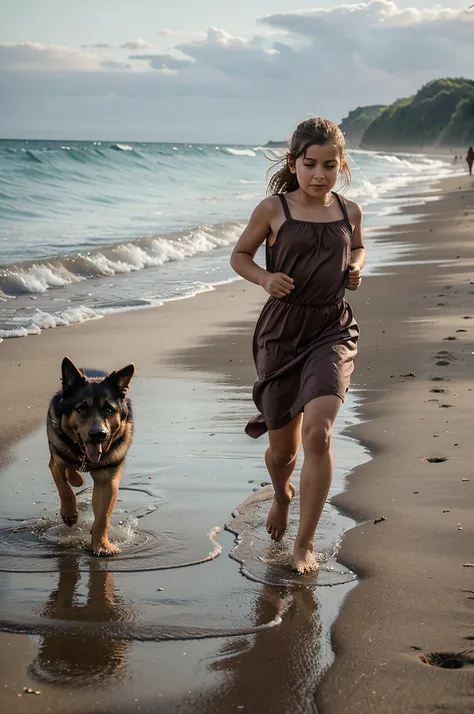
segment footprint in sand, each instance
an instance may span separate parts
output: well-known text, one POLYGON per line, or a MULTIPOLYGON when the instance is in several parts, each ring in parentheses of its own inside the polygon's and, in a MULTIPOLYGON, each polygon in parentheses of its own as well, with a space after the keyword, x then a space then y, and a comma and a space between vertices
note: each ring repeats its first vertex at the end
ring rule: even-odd
POLYGON ((427 390, 431 393, 445 393, 446 390, 442 388, 433 388, 429 390, 427 390))
POLYGON ((439 456, 435 456, 437 457, 428 457, 424 459, 425 462, 432 463, 442 463, 448 461, 448 457, 439 456))
POLYGON ((432 378, 431 377, 431 381, 439 382, 440 381, 449 381, 449 378, 445 376, 436 376, 432 378))
POLYGON ((441 404, 439 408, 451 408, 455 405, 447 404, 441 404))
POLYGON ((449 366, 450 362, 456 359, 455 355, 445 350, 440 350, 436 355, 435 359, 439 360, 436 363, 437 366, 449 366), (438 359, 441 357, 443 359, 438 359))
POLYGON ((448 336, 442 339, 445 341, 452 341, 457 340, 457 337, 453 336, 448 336))
POLYGON ((455 331, 458 333, 465 333, 468 331, 465 329, 459 329, 455 331))
POLYGON ((457 669, 474 666, 474 658, 471 651, 465 651, 461 652, 431 652, 420 656, 420 659, 424 664, 445 669, 457 669))

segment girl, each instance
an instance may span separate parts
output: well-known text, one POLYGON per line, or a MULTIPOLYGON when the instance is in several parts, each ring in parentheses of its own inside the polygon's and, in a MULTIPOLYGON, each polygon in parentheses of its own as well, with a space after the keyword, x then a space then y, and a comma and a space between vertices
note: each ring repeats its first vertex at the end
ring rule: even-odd
POLYGON ((232 254, 231 265, 238 274, 263 288, 270 296, 257 322, 253 343, 253 352, 258 376, 253 395, 260 414, 248 423, 245 431, 255 439, 268 430, 269 444, 265 458, 274 489, 274 498, 267 521, 267 530, 273 540, 281 541, 288 524, 288 509, 296 491, 290 480, 302 439, 305 456, 300 478, 300 522, 293 553, 295 569, 300 573, 318 570, 318 564, 313 551, 313 539, 332 480, 331 434, 335 420, 348 388, 356 354, 359 329, 349 305, 344 299, 345 289, 356 290, 360 285, 365 256, 362 234, 362 213, 360 206, 332 191, 339 176, 344 175, 346 185, 350 184, 350 172, 345 156, 343 134, 334 123, 317 117, 303 122, 295 130, 282 165, 269 182, 270 197, 263 200, 253 213, 232 254), (266 240, 266 271, 254 262, 255 253, 266 240))

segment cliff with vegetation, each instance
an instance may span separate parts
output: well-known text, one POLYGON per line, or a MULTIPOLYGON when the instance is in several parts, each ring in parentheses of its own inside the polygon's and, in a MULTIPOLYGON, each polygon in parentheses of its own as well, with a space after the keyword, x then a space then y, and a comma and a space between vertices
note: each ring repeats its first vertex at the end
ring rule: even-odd
POLYGON ((425 85, 413 96, 398 100, 381 111, 366 128, 360 143, 362 148, 369 149, 411 148, 418 149, 425 147, 462 146, 466 144, 474 144, 474 80, 459 78, 435 80, 425 85))
MULTIPOLYGON (((373 150, 417 150, 453 147, 463 148, 474 144, 474 80, 463 78, 446 78, 432 81, 422 87, 415 95, 398 100, 386 107, 380 105, 360 107, 350 112, 340 125, 349 147, 373 150)), ((287 142, 269 141, 267 146, 285 146, 287 142)))
POLYGON ((339 126, 345 137, 346 142, 349 147, 359 147, 365 132, 372 122, 381 112, 385 107, 382 105, 359 107, 349 113, 347 117, 343 119, 339 126))

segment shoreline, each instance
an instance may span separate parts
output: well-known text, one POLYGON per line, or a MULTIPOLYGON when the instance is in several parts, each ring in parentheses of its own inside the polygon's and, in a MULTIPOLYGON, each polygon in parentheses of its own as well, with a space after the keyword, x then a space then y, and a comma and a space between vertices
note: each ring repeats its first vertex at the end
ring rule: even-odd
MULTIPOLYGON (((359 409, 364 421, 349 429, 349 435, 370 449, 372 460, 354 469, 344 491, 331 500, 334 505, 362 524, 346 532, 337 559, 357 573, 360 580, 347 597, 333 627, 334 662, 319 684, 315 679, 313 696, 320 714, 405 711, 416 713, 442 702, 443 712, 474 711, 469 692, 469 667, 451 672, 420 663, 419 656, 430 651, 468 649, 469 596, 460 592, 472 588, 472 572, 461 564, 473 561, 470 552, 473 481, 462 481, 469 476, 470 405, 471 333, 469 320, 471 255, 470 242, 474 201, 471 180, 457 177, 443 182, 439 190, 448 194, 437 201, 403 208, 406 223, 381 232, 378 240, 387 245, 396 241, 411 245, 406 260, 377 272, 348 296, 363 330, 352 389, 363 399, 359 409), (427 464, 423 458, 445 454, 448 463, 427 464), (374 526, 370 521, 383 515, 387 520, 374 526), (445 376, 451 381, 431 382, 433 377, 445 376), (427 393, 431 388, 444 388, 446 393, 427 393), (457 340, 445 341, 446 336, 457 336, 457 340), (455 427, 456 439, 449 433, 455 427)), ((105 321, 87 322, 35 336, 5 341, 0 348, 0 367, 7 411, 1 414, 0 469, 9 462, 13 445, 43 422, 48 401, 58 385, 60 360, 66 353, 79 364, 112 369, 135 359, 139 376, 191 380, 198 378, 249 388, 255 376, 249 345, 256 316, 266 297, 260 288, 239 281, 186 301, 173 301, 155 310, 109 315, 105 321)), ((283 643, 277 627, 268 639, 262 637, 250 649, 251 657, 240 655, 226 663, 227 676, 249 704, 245 711, 258 712, 251 704, 266 702, 276 670, 271 665, 280 647, 290 656, 279 660, 281 676, 302 643, 311 651, 309 624, 317 614, 313 599, 295 591, 295 609, 288 615, 287 634, 283 643), (291 638, 292 626, 297 627, 303 639, 291 638)), ((146 682, 141 711, 188 712, 197 710, 180 698, 157 710, 152 674, 146 682)), ((27 664, 30 639, 1 634, 18 669, 27 664)), ((68 688, 54 694, 56 710, 64 709, 68 688)), ((299 677, 315 676, 311 659, 299 677)), ((290 666, 288 676, 296 687, 298 674, 290 666)), ((102 707, 114 700, 105 693, 100 698, 102 707)))
MULTIPOLYGON (((316 701, 323 714, 372 712, 473 711, 471 665, 461 657, 472 639, 470 595, 473 591, 472 571, 463 565, 472 561, 472 510, 474 499, 469 455, 473 335, 468 318, 474 318, 470 286, 474 281, 470 238, 473 229, 474 182, 468 177, 442 181, 438 191, 445 193, 436 204, 424 204, 422 219, 388 231, 411 239, 414 248, 406 264, 384 276, 374 276, 353 302, 357 314, 362 313, 362 338, 353 382, 364 391, 362 406, 363 422, 348 431, 371 451, 372 460, 352 470, 345 490, 331 501, 360 524, 345 534, 337 559, 359 574, 358 586, 349 594, 334 625, 332 639, 336 660, 319 685, 316 701), (459 670, 451 671, 424 662, 433 653, 440 653, 440 659, 457 656, 459 670), (447 460, 438 464, 425 461, 433 457, 447 460), (374 525, 374 520, 383 516, 385 520, 374 525)), ((420 212, 414 206, 402 211, 406 215, 420 212)))

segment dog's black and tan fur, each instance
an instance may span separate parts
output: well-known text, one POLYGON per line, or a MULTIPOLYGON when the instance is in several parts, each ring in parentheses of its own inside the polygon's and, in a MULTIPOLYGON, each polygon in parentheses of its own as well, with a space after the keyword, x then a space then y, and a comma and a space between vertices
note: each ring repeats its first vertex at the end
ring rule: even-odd
POLYGON ((92 501, 94 520, 91 531, 92 539, 92 552, 96 555, 109 556, 118 553, 119 549, 110 543, 108 536, 109 523, 116 499, 125 458, 132 440, 133 430, 133 418, 130 400, 126 397, 135 369, 133 363, 111 374, 78 369, 69 358, 65 357, 62 363, 62 388, 51 400, 47 418, 47 433, 51 457, 49 465, 58 490, 61 502, 60 514, 67 526, 75 525, 78 517, 76 497, 71 486, 82 486, 84 481, 81 471, 89 471, 94 482, 92 501))

